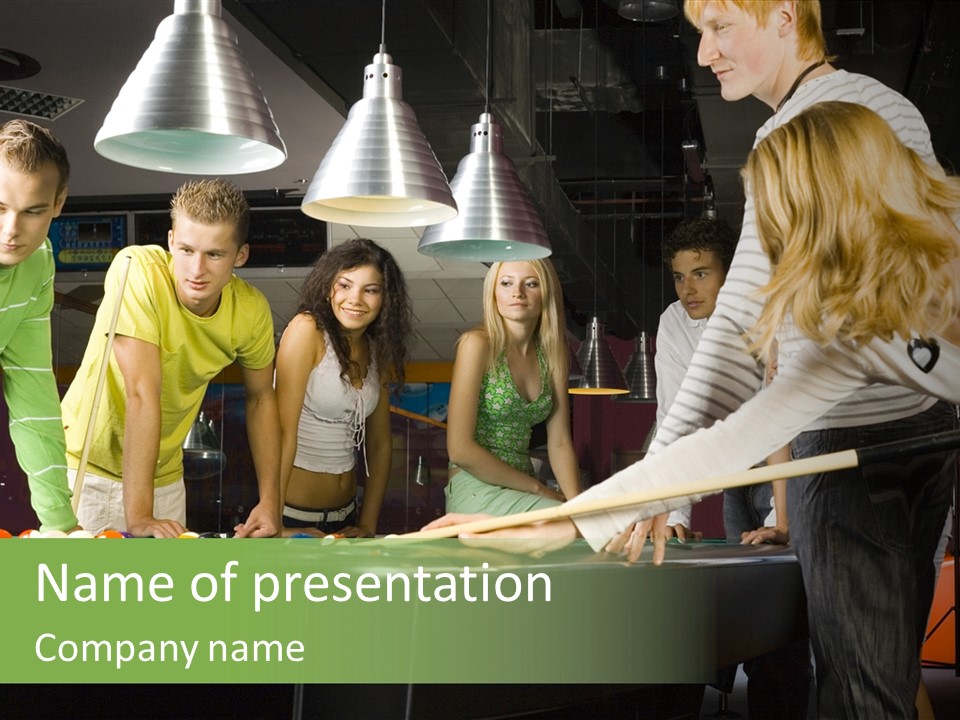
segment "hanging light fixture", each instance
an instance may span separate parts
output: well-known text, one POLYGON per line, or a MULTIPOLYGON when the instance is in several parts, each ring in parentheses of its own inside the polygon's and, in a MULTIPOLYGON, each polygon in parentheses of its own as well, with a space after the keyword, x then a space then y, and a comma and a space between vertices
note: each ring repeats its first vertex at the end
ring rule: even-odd
POLYGON ((351 107, 347 119, 318 168, 307 190, 301 205, 302 211, 309 216, 326 221, 376 227, 418 227, 447 221, 457 216, 457 206, 441 167, 419 126, 412 108, 402 100, 402 78, 400 69, 387 52, 384 40, 386 0, 382 4, 382 30, 379 51, 364 71, 363 97, 351 107))
POLYGON ((286 160, 286 149, 265 98, 238 46, 236 34, 221 16, 221 0, 175 0, 174 13, 160 22, 154 39, 119 93, 94 140, 94 147, 100 155, 119 163, 145 169, 199 175, 225 175, 269 170, 286 160))
MULTIPOLYGON (((629 393, 613 397, 614 401, 638 403, 656 402, 656 375, 651 339, 645 331, 641 330, 636 340, 634 352, 630 356, 624 369, 624 374, 629 393)), ((641 284, 642 310, 641 317, 646 319, 646 271, 644 263, 641 269, 642 273, 641 284)), ((631 245, 635 245, 635 218, 631 211, 630 222, 630 233, 631 245)), ((635 204, 635 194, 632 198, 635 204)))
POLYGON ((628 360, 624 373, 629 393, 617 396, 613 399, 619 402, 652 403, 657 402, 656 391, 657 381, 652 343, 653 338, 648 336, 645 331, 641 331, 637 337, 634 351, 628 360))
POLYGON ((226 465, 226 455, 222 448, 221 438, 212 419, 208 418, 205 413, 201 410, 188 432, 182 445, 184 474, 189 479, 208 478, 220 473, 226 465))
MULTIPOLYGON (((654 353, 652 345, 653 338, 648 336, 642 329, 637 338, 634 351, 628 360, 624 372, 629 390, 628 394, 617 396, 614 400, 621 402, 646 403, 657 403, 656 388, 657 382, 654 353)), ((665 131, 664 93, 661 85, 660 92, 660 127, 661 131, 660 142, 660 243, 662 256, 664 241, 664 221, 665 205, 663 180, 665 159, 664 149, 665 131)), ((643 310, 642 317, 646 321, 646 268, 645 260, 642 269, 643 276, 642 283, 643 310)), ((644 33, 641 54, 641 75, 644 75, 646 56, 646 37, 644 33)), ((643 141, 646 141, 646 112, 644 112, 642 126, 643 141)), ((661 269, 661 306, 663 306, 663 274, 661 269)), ((635 223, 631 222, 631 237, 634 241, 635 223)), ((646 233, 644 230, 641 242, 646 245, 646 233)))
POLYGON ((450 186, 460 212, 455 219, 425 229, 418 247, 419 252, 432 256, 457 260, 486 262, 527 260, 548 257, 552 252, 543 224, 526 188, 520 180, 512 162, 503 152, 502 129, 490 112, 492 12, 491 0, 487 0, 487 31, 485 109, 471 129, 470 153, 461 159, 450 186))
POLYGON ((664 21, 672 18, 679 13, 679 6, 677 0, 619 0, 618 15, 633 21, 654 22, 664 21))
MULTIPOLYGON (((599 134, 598 109, 594 107, 594 201, 594 315, 588 323, 586 336, 577 353, 577 358, 583 375, 568 388, 569 394, 598 395, 612 395, 628 393, 628 389, 622 372, 605 338, 603 324, 596 315, 597 293, 597 246, 599 242, 598 222, 599 182, 598 138, 599 134)), ((599 87, 599 42, 595 46, 595 83, 599 87)))
POLYGON ((628 390, 623 374, 605 338, 603 324, 596 315, 591 318, 587 328, 586 336, 577 354, 577 358, 583 375, 567 389, 570 394, 597 395, 611 395, 626 394, 628 390))

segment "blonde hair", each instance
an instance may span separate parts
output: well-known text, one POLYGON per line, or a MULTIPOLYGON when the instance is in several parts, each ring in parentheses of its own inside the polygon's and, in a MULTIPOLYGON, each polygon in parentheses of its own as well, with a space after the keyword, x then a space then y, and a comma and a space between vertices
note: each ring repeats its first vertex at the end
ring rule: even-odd
MULTIPOLYGON (((535 338, 543 350, 551 375, 567 383, 568 361, 565 324, 561 284, 552 263, 545 259, 528 260, 534 269, 539 279, 542 292, 541 316, 535 330, 535 338)), ((496 293, 496 284, 503 262, 494 262, 486 274, 483 285, 483 322, 477 329, 487 336, 489 347, 488 369, 494 365, 502 352, 506 349, 507 337, 505 323, 497 308, 496 293)))
MULTIPOLYGON (((822 29, 820 0, 793 0, 796 13, 796 32, 800 57, 806 60, 815 60, 827 58, 825 40, 822 29)), ((685 0, 684 13, 690 23, 699 29, 705 8, 708 2, 715 2, 722 7, 734 6, 755 19, 760 27, 765 27, 773 11, 779 3, 768 0, 685 0)))
POLYGON ((887 123, 869 108, 848 102, 823 102, 807 109, 772 132, 750 153, 742 175, 755 200, 758 235, 773 267, 770 282, 760 290, 766 302, 753 332, 753 349, 766 354, 778 329, 788 314, 803 334, 824 346, 835 339, 864 345, 876 338, 889 342, 896 335, 906 339, 915 334, 929 336, 949 324, 958 305, 957 289, 949 263, 959 255, 960 179, 947 176, 939 166, 926 163, 917 153, 904 146, 887 123))
POLYGON ((232 183, 219 178, 189 181, 181 186, 171 200, 171 221, 174 231, 181 215, 197 223, 205 225, 231 225, 235 227, 237 244, 241 246, 247 242, 250 212, 248 203, 241 189, 232 183))
POLYGON ((58 199, 68 184, 70 172, 70 165, 65 148, 48 129, 23 119, 12 119, 0 125, 0 160, 14 170, 24 174, 35 173, 49 162, 56 167, 59 177, 56 195, 58 199))

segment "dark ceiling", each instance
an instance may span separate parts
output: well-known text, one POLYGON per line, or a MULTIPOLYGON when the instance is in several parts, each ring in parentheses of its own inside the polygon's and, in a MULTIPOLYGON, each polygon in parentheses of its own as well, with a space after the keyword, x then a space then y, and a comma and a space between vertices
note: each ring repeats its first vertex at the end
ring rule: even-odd
MULTIPOLYGON (((223 5, 334 103, 348 109, 362 94, 361 70, 378 50, 382 29, 387 50, 403 71, 403 91, 449 178, 469 146, 469 129, 487 102, 505 131, 506 148, 544 215, 574 326, 597 312, 615 335, 632 338, 639 328, 654 332, 661 307, 674 299, 672 283, 662 272, 659 243, 681 219, 700 215, 709 205, 733 225, 739 224, 742 199, 737 171, 769 109, 752 99, 730 104, 723 101, 711 72, 696 66, 697 33, 680 15, 663 22, 634 22, 617 16, 615 0, 493 0, 489 83, 487 77, 487 0, 389 0, 381 28, 382 0, 227 0, 223 5)), ((957 127, 956 56, 960 2, 899 0, 823 1, 824 28, 837 66, 870 74, 910 97, 926 116, 943 163, 960 167, 960 146, 952 130, 957 127)))
MULTIPOLYGON (((580 336, 589 315, 598 314, 613 334, 630 339, 641 329, 654 332, 661 309, 675 298, 660 259, 661 241, 679 221, 713 208, 734 226, 739 223, 742 201, 738 172, 757 130, 771 111, 753 98, 735 103, 723 102, 711 71, 696 67, 697 32, 679 15, 662 22, 634 22, 617 16, 617 0, 493 0, 488 36, 487 0, 386 0, 310 0, 223 0, 224 9, 342 115, 361 97, 363 69, 378 51, 381 37, 403 74, 403 92, 449 178, 469 148, 469 132, 487 103, 504 130, 505 148, 528 187, 547 225, 574 332, 580 336)), ((960 3, 944 0, 823 0, 824 28, 837 66, 871 75, 908 96, 926 116, 940 160, 951 170, 960 167, 956 29, 960 24, 960 3)), ((0 47, 26 44, 39 52, 43 42, 20 37, 34 14, 62 4, 18 3, 21 33, 0 42, 0 47)), ((125 41, 137 49, 147 43, 131 30, 125 41)), ((310 111, 303 111, 287 125, 314 119, 310 111)), ((80 120, 94 105, 66 116, 80 120)))

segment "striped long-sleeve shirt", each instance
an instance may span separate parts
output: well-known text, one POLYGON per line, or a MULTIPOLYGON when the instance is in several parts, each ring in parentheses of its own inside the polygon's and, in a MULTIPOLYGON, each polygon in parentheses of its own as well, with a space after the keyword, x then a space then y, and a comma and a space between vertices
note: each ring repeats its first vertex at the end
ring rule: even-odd
POLYGON ((39 519, 42 530, 69 530, 77 524, 72 510, 66 474, 65 443, 58 391, 52 365, 50 315, 53 303, 54 264, 51 247, 48 240, 23 262, 8 268, 0 268, 0 366, 3 372, 3 391, 8 410, 10 432, 19 465, 27 475, 31 496, 31 503, 39 519))
MULTIPOLYGON (((770 263, 759 242, 753 199, 747 195, 743 225, 735 256, 713 312, 675 399, 658 430, 648 457, 578 496, 573 503, 705 478, 716 474, 747 469, 802 430, 867 425, 909 417, 934 405, 935 395, 958 401, 955 374, 934 391, 932 384, 930 395, 924 392, 928 384, 908 379, 898 367, 903 360, 891 347, 884 361, 868 368, 865 358, 835 344, 823 352, 788 326, 779 332, 779 379, 771 385, 775 392, 750 404, 751 411, 719 423, 757 395, 762 385, 763 369, 746 350, 743 333, 753 327, 763 306, 757 292, 770 277, 770 263), (699 429, 712 426, 717 431, 684 438, 699 429), (785 383, 784 376, 796 379, 785 383)), ((925 120, 907 99, 872 78, 839 70, 808 81, 757 133, 755 144, 807 107, 828 100, 858 103, 875 111, 889 123, 902 142, 930 163, 936 162, 925 120)), ((683 507, 691 498, 678 498, 614 513, 598 513, 575 520, 581 533, 596 548, 634 520, 683 507)))
MULTIPOLYGON (((760 389, 764 371, 747 351, 741 334, 754 326, 763 305, 757 291, 770 280, 770 263, 762 248, 757 231, 753 199, 747 196, 742 230, 732 265, 718 297, 717 307, 709 321, 678 393, 658 431, 650 452, 655 453, 678 438, 730 414, 760 389)), ((927 126, 919 112, 907 99, 872 78, 839 70, 804 83, 783 108, 769 119, 757 133, 755 144, 810 105, 829 100, 859 103, 875 111, 889 123, 903 143, 931 163, 936 162, 927 126)), ((873 385, 858 392, 806 429, 849 427, 892 421, 929 409, 935 401, 930 397, 905 388, 873 385)), ((779 363, 782 369, 807 341, 788 327, 779 332, 779 363)))

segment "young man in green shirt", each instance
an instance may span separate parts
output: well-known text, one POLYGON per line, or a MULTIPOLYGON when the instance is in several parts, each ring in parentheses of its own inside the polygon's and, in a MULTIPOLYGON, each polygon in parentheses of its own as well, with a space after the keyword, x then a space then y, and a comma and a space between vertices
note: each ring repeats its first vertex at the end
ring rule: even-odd
POLYGON ((66 473, 65 444, 56 379, 53 371, 50 318, 54 295, 54 259, 47 235, 52 219, 58 216, 66 199, 70 165, 64 148, 47 129, 17 118, 0 126, 0 365, 3 377, 3 391, 10 418, 10 432, 19 464, 27 476, 33 506, 43 531, 56 530, 68 531, 78 527, 72 508, 66 473))

